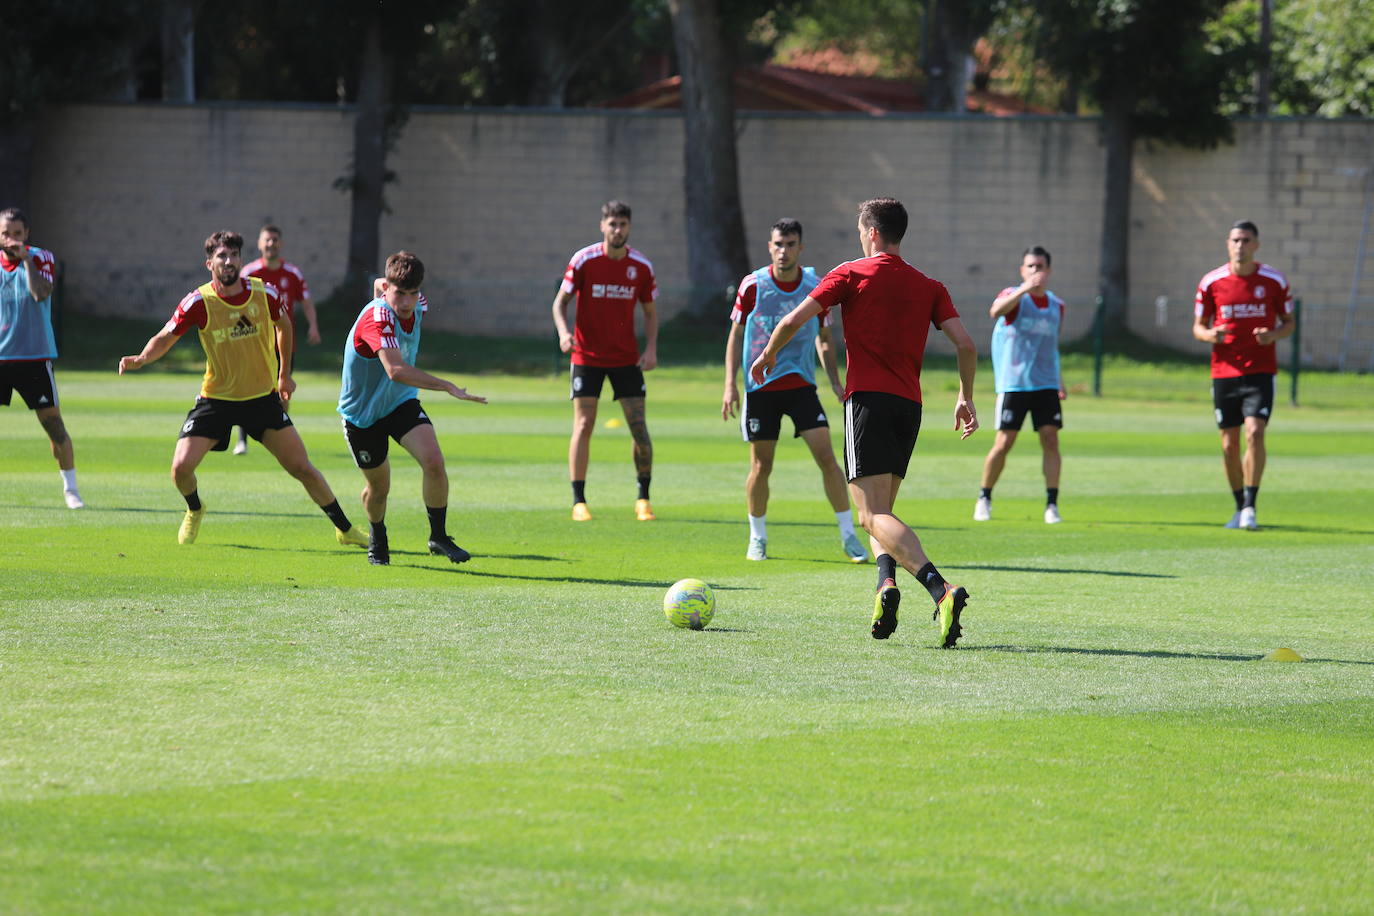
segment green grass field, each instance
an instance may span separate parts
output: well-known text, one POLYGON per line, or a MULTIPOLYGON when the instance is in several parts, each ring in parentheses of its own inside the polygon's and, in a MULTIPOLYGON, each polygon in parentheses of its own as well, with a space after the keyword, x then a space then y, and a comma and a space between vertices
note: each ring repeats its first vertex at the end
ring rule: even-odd
MULTIPOLYGON (((654 523, 635 523, 628 431, 599 428, 587 487, 595 522, 568 522, 565 380, 490 374, 460 381, 492 401, 486 408, 427 395, 453 479, 449 529, 476 557, 459 568, 427 555, 417 470, 399 461, 389 517, 394 565, 370 568, 361 550, 337 547, 326 519, 263 450, 208 456, 199 478, 208 513, 197 544, 179 548, 174 535, 184 508, 167 475, 173 440, 198 384, 193 374, 58 372, 88 510, 69 512, 39 427, 21 405, 0 412, 0 913, 94 912, 853 913, 1064 911, 1358 912, 1374 899, 1374 380, 1305 375, 1304 408, 1277 408, 1256 533, 1221 529, 1230 514, 1203 370, 1114 365, 1106 399, 1087 397, 1082 362, 1071 363, 1060 526, 1044 526, 1038 449, 1028 432, 1011 456, 988 525, 969 520, 990 430, 962 443, 946 427, 954 376, 927 372, 927 422, 899 507, 944 573, 973 594, 959 650, 940 651, 925 597, 906 575, 902 626, 886 643, 868 637, 874 569, 846 563, 815 471, 799 442, 782 442, 773 482, 768 563, 745 562, 744 447, 720 416, 718 369, 669 368, 650 375, 649 424, 655 438, 654 523), (688 575, 714 583, 719 612, 704 633, 670 628, 659 604, 667 584, 688 575), (1301 665, 1258 660, 1283 645, 1307 657, 1301 665)), ((315 461, 358 523, 361 477, 348 459, 332 408, 338 376, 303 374, 293 414, 315 461)))

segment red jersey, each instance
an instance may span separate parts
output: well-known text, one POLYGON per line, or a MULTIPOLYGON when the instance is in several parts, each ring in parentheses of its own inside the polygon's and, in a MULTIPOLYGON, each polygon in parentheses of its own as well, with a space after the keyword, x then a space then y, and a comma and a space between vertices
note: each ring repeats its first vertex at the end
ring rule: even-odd
POLYGON ((275 287, 293 320, 295 316, 294 310, 296 302, 311 298, 307 283, 301 271, 293 263, 282 261, 278 268, 274 269, 269 268, 264 258, 258 258, 246 265, 241 272, 243 276, 258 277, 270 286, 275 287))
MULTIPOLYGON (((55 282, 55 256, 49 251, 33 246, 28 246, 31 259, 36 270, 41 277, 50 282, 55 282)), ((22 261, 11 261, 7 255, 0 253, 0 270, 10 273, 20 268, 22 261)))
MULTIPOLYGON (((757 304, 758 280, 752 271, 741 282, 737 290, 737 296, 729 318, 732 322, 742 325, 757 304)), ((779 391, 807 387, 813 384, 798 373, 792 372, 763 384, 757 391, 779 391)), ((803 279, 803 275, 799 269, 797 279, 790 283, 779 281, 770 265, 769 273, 779 290, 784 293, 792 293, 799 287, 803 279)), ((827 314, 821 318, 821 327, 829 327, 833 319, 827 314)), ((749 366, 745 365, 743 370, 748 371, 749 366)))
POLYGON ((1196 294, 1195 317, 1210 320, 1210 327, 1225 329, 1228 333, 1227 342, 1213 344, 1211 359, 1211 378, 1228 378, 1251 374, 1276 374, 1278 370, 1276 346, 1261 344, 1254 338, 1254 329, 1279 327, 1278 316, 1292 316, 1293 300, 1285 275, 1266 264, 1257 264, 1256 271, 1246 276, 1235 275, 1228 263, 1208 273, 1200 281, 1196 294))
POLYGON ((575 293, 577 298, 572 357, 572 364, 606 368, 635 365, 640 357, 634 322, 634 309, 637 302, 649 303, 657 299, 657 290, 652 264, 637 250, 629 248, 625 257, 613 259, 605 255, 603 243, 595 243, 576 252, 567 266, 561 288, 564 293, 575 293))
MULTIPOLYGON (((1051 303, 1049 297, 1045 295, 1037 296, 1030 294, 1031 302, 1039 309, 1047 309, 1051 303)), ((1014 323, 1019 312, 1019 303, 1002 316, 1006 324, 1010 325, 1014 323)), ((1019 287, 1006 287, 994 299, 1000 299, 1015 291, 1019 287)), ((1065 305, 1060 301, 1059 309, 1061 323, 1065 313, 1065 305)))
POLYGON ((355 325, 352 344, 357 353, 364 358, 377 358, 379 351, 385 348, 400 349, 400 343, 396 336, 396 325, 399 324, 403 332, 408 333, 413 331, 418 313, 425 310, 425 306, 417 304, 416 311, 407 319, 402 318, 390 309, 368 308, 355 325))
POLYGON ((840 305, 846 342, 847 370, 846 401, 855 391, 879 391, 921 402, 920 373, 930 326, 940 327, 943 322, 958 316, 946 287, 894 255, 881 253, 839 265, 827 274, 810 296, 821 305, 824 317, 833 306, 840 305))
MULTIPOLYGON (((178 305, 173 315, 163 327, 180 337, 192 327, 203 330, 207 327, 208 314, 200 288, 187 294, 178 305)), ((271 320, 277 321, 285 311, 280 295, 271 284, 264 286, 271 320)), ((232 306, 241 306, 248 302, 251 292, 249 284, 245 282, 242 291, 237 295, 223 297, 223 301, 232 306)))

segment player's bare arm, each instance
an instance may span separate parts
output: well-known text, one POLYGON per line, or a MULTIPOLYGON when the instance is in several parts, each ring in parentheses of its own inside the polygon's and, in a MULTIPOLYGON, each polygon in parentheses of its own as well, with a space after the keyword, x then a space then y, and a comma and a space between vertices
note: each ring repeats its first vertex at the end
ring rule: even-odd
POLYGON ((457 399, 483 404, 488 403, 486 398, 470 394, 464 389, 449 381, 430 374, 406 362, 400 348, 384 347, 378 351, 378 357, 385 371, 390 379, 399 383, 429 390, 443 391, 457 399))
POLYGON ((175 344, 180 337, 168 329, 164 329, 150 339, 145 346, 140 354, 121 357, 118 366, 118 372, 122 375, 129 371, 140 369, 164 356, 175 344))
POLYGON ((1224 344, 1230 339, 1226 329, 1212 327, 1205 316, 1196 316, 1193 325, 1193 337, 1202 342, 1212 344, 1224 344))
POLYGON ((1278 327, 1273 329, 1267 328, 1255 328, 1254 333, 1256 341, 1263 345, 1271 345, 1292 335, 1296 329, 1296 324, 1290 315, 1279 314, 1277 317, 1278 327))
POLYGON ((296 384, 290 374, 291 356, 294 351, 294 330, 288 313, 284 309, 282 313, 274 322, 279 357, 278 392, 283 404, 287 404, 296 388, 296 384))
POLYGON ((725 381, 722 402, 722 419, 727 420, 735 416, 740 403, 740 398, 736 380, 742 363, 741 349, 742 345, 743 326, 732 321, 725 352, 725 381))
POLYGON ((839 377, 838 364, 833 339, 829 328, 821 326, 816 339, 815 346, 822 366, 830 382, 832 390, 838 399, 843 403, 844 387, 839 377))
POLYGON ((37 301, 41 302, 50 296, 54 287, 53 281, 44 276, 28 249, 26 245, 21 245, 22 253, 21 259, 25 263, 27 284, 31 295, 37 301))
POLYGON ((962 429, 961 440, 973 434, 980 427, 973 401, 974 379, 977 362, 977 347, 959 318, 949 318, 939 328, 955 347, 960 379, 959 391, 954 413, 954 428, 957 432, 962 429))
POLYGON ((776 325, 764 350, 750 367, 750 375, 756 382, 762 384, 767 374, 775 367, 777 355, 805 323, 820 313, 821 305, 809 296, 776 325))
POLYGON ((315 305, 312 298, 306 295, 299 303, 307 321, 307 341, 311 346, 321 344, 321 336, 319 330, 315 305))
POLYGON ((645 348, 637 364, 642 371, 648 371, 654 369, 657 364, 656 350, 658 335, 658 321, 655 302, 642 302, 641 306, 644 313, 645 348))
POLYGON ((569 305, 574 295, 560 289, 556 295, 552 305, 552 313, 559 339, 560 350, 565 353, 570 353, 573 345, 573 336, 569 328, 567 317, 569 305))

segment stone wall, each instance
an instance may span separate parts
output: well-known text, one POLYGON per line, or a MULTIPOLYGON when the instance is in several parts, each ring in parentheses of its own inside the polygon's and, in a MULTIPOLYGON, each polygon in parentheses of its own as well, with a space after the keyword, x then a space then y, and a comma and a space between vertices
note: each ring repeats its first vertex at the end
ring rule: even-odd
MULTIPOLYGON (((349 110, 317 105, 73 105, 52 111, 38 135, 33 202, 33 240, 54 250, 65 263, 67 305, 72 310, 163 319, 187 290, 204 281, 202 239, 217 228, 236 228, 250 241, 266 220, 282 226, 286 255, 303 269, 318 300, 337 285, 345 263, 349 200, 334 184, 350 167, 352 115, 349 110)), ((798 217, 806 228, 806 261, 823 270, 858 254, 853 210, 860 199, 887 194, 907 202, 913 222, 902 251, 908 260, 947 283, 971 330, 984 340, 990 326, 985 307, 1002 287, 1015 282, 1020 252, 1037 243, 1054 253, 1054 287, 1070 304, 1067 333, 1074 337, 1088 329, 1095 292, 1104 158, 1095 120, 1059 118, 835 117, 749 114, 739 119, 741 187, 752 262, 766 263, 766 230, 778 216, 798 217)), ((409 248, 426 260, 434 325, 479 334, 552 334, 549 306, 569 254, 598 238, 598 207, 607 197, 623 198, 635 208, 632 243, 655 263, 665 319, 681 309, 687 290, 681 120, 675 113, 446 110, 413 112, 388 163, 398 177, 386 192, 391 211, 383 219, 383 250, 409 248)), ((1247 217, 1261 226, 1261 258, 1283 270, 1309 307, 1303 347, 1306 361, 1325 366, 1339 347, 1369 201, 1374 125, 1364 122, 1275 120, 1238 123, 1235 144, 1200 152, 1142 143, 1137 151, 1132 221, 1131 327, 1139 333, 1202 353, 1189 334, 1193 290, 1200 275, 1225 261, 1224 238, 1231 221, 1247 217), (1158 327, 1156 299, 1167 296, 1158 327)), ((1373 268, 1356 292, 1374 312, 1373 268)), ((722 323, 730 301, 721 290, 722 323)))

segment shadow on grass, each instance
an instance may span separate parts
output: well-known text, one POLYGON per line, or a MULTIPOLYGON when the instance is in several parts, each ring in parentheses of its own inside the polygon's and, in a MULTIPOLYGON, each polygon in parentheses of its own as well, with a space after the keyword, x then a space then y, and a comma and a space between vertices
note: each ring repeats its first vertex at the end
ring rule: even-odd
MULTIPOLYGON (((470 562, 448 566, 437 566, 407 563, 389 565, 428 572, 505 580, 540 582, 556 582, 574 584, 605 585, 665 590, 674 583, 668 580, 617 579, 567 576, 539 576, 497 572, 488 572, 473 568, 470 562)), ((714 591, 756 591, 755 587, 712 585, 714 591)), ((473 561, 490 557, 474 554, 473 561)), ((399 553, 393 550, 391 555, 395 556, 399 553)))
MULTIPOLYGON (((990 651, 1033 654, 1062 654, 1175 659, 1212 660, 1234 662, 1253 662, 1264 658, 1262 654, 1191 653, 1156 650, 1099 649, 1047 646, 982 645, 961 647, 959 651, 990 651)), ((1304 663, 1319 663, 1374 666, 1374 661, 1308 657, 1304 659, 1304 663)))
MULTIPOLYGON (((1257 531, 1245 532, 1244 538, 1260 536, 1265 532, 1296 534, 1341 535, 1363 535, 1374 534, 1374 529, 1357 529, 1334 527, 1276 524, 1264 524, 1257 531)), ((1194 529, 1212 529, 1220 533, 1223 529, 1223 525, 1211 522, 1102 520, 1087 520, 1082 523, 1091 527, 1100 526, 1151 527, 1180 527, 1194 529)))
POLYGON ((949 567, 969 570, 1055 574, 1077 574, 1140 578, 1173 579, 1178 577, 1173 575, 1109 570, 1008 566, 985 564, 962 564, 949 567))

